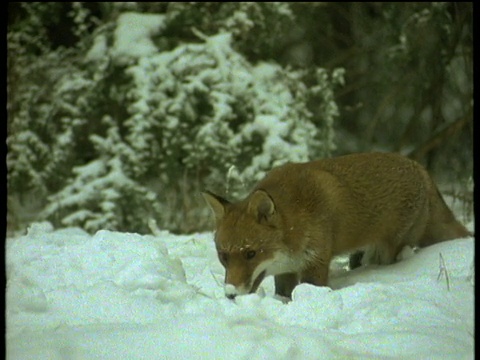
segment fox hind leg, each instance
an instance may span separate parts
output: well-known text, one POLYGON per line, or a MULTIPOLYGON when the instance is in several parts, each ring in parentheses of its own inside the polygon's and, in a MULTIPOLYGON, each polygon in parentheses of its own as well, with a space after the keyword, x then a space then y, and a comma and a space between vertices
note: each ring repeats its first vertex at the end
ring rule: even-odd
POLYGON ((358 250, 350 254, 349 259, 349 269, 352 270, 362 266, 362 260, 365 254, 365 250, 358 250))

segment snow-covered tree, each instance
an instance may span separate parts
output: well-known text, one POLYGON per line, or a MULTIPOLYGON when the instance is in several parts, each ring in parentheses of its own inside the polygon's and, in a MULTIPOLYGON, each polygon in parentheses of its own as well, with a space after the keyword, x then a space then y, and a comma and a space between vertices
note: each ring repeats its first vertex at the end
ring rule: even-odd
MULTIPOLYGON (((327 156, 334 147, 333 122, 338 112, 333 96, 334 86, 343 82, 343 71, 319 69, 295 70, 281 66, 267 58, 254 62, 238 51, 250 44, 257 57, 261 56, 262 36, 273 30, 260 22, 261 18, 293 19, 286 5, 228 5, 215 15, 216 27, 208 27, 204 19, 192 17, 190 26, 193 37, 187 39, 175 30, 181 18, 192 11, 192 5, 171 4, 163 13, 145 13, 121 10, 112 21, 100 27, 70 50, 45 51, 25 72, 34 73, 40 68, 40 81, 33 79, 24 83, 34 85, 33 90, 24 87, 16 92, 18 98, 26 98, 24 102, 12 101, 19 108, 11 112, 8 161, 9 171, 9 189, 12 193, 38 191, 45 200, 41 216, 60 226, 80 226, 92 232, 101 229, 148 232, 154 219, 160 227, 181 231, 200 230, 209 220, 199 190, 207 188, 235 197, 241 196, 270 168, 288 161, 305 161, 315 157, 327 156), (263 29, 264 33, 253 36, 252 29, 263 29)), ((75 19, 77 33, 85 33, 85 28, 80 26, 88 16, 88 11, 77 5, 75 19)))

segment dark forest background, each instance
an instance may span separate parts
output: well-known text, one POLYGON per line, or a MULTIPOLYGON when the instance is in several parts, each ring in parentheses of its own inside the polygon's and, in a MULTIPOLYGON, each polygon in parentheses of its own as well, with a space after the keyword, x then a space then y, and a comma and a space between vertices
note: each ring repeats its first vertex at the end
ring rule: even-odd
POLYGON ((400 152, 424 164, 441 185, 442 192, 461 202, 466 216, 472 216, 473 159, 473 3, 339 3, 169 3, 34 3, 8 3, 7 56, 7 156, 8 178, 7 220, 9 232, 20 231, 33 221, 47 220, 56 226, 79 226, 91 232, 103 229, 148 233, 158 228, 183 233, 207 229, 210 216, 198 191, 208 188, 233 199, 244 195, 253 182, 271 167, 286 161, 299 161, 354 152, 375 150, 400 152), (135 45, 121 42, 139 29, 138 47, 146 41, 145 53, 134 54, 135 45))

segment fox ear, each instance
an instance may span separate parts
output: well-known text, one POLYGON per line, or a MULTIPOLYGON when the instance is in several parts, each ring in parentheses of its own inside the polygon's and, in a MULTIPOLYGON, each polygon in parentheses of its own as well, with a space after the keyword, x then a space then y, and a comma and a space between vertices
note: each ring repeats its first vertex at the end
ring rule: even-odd
POLYGON ((217 221, 221 220, 224 217, 226 208, 230 203, 225 199, 208 191, 204 191, 206 192, 202 192, 202 194, 204 198, 213 212, 217 221))
POLYGON ((268 194, 268 193, 263 190, 256 190, 251 196, 248 205, 248 212, 254 215, 258 222, 267 221, 271 218, 271 216, 275 214, 275 207, 274 203, 272 199, 268 194))

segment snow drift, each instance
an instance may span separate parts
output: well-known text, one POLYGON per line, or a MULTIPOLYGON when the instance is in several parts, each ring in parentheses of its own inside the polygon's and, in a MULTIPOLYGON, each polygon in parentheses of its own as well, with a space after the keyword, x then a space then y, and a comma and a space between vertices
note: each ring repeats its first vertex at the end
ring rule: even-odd
POLYGON ((474 301, 473 270, 474 243, 472 238, 453 240, 423 249, 390 266, 372 266, 349 271, 344 270, 345 259, 339 258, 332 264, 331 287, 316 287, 305 284, 296 287, 291 302, 285 303, 273 296, 273 279, 265 280, 258 293, 239 297, 234 302, 225 298, 222 286, 224 271, 217 259, 211 233, 179 236, 164 232, 155 236, 103 231, 91 236, 77 228, 55 230, 47 223, 33 225, 25 236, 7 240, 6 250, 7 290, 7 359, 316 359, 473 359, 474 329, 474 301))

